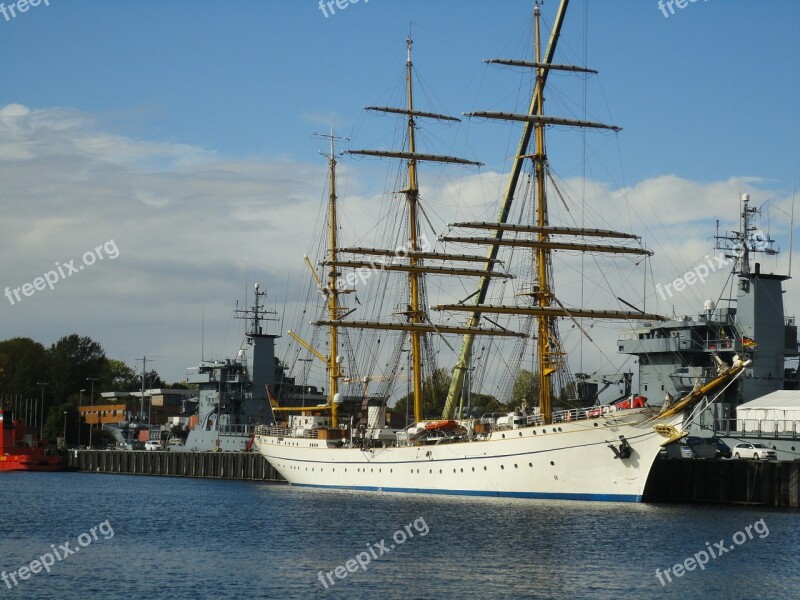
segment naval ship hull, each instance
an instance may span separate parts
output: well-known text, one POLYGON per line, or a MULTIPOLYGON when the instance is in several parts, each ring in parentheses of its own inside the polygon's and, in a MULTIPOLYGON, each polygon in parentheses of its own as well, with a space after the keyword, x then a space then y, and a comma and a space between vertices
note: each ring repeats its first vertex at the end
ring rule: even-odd
POLYGON ((680 415, 656 420, 660 408, 647 407, 585 420, 494 431, 484 440, 433 445, 399 446, 366 449, 334 447, 336 443, 320 439, 257 433, 254 440, 255 447, 291 485, 394 492, 627 502, 640 502, 654 461, 666 438, 654 431, 654 425, 679 426, 684 418, 680 415), (630 447, 630 457, 620 459, 611 447, 621 446, 621 435, 630 447))

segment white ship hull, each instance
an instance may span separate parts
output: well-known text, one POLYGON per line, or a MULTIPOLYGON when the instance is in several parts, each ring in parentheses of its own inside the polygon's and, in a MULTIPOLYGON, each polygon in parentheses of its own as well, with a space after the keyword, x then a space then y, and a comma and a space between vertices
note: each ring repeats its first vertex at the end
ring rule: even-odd
POLYGON ((665 438, 654 431, 654 424, 680 426, 682 415, 654 421, 659 407, 628 410, 591 419, 515 429, 495 430, 484 440, 431 445, 401 446, 366 449, 337 447, 335 442, 312 438, 256 434, 254 442, 257 449, 291 485, 397 492, 534 498, 638 502, 642 499, 647 478, 665 438), (628 458, 617 458, 610 445, 619 448, 622 435, 632 449, 628 458))

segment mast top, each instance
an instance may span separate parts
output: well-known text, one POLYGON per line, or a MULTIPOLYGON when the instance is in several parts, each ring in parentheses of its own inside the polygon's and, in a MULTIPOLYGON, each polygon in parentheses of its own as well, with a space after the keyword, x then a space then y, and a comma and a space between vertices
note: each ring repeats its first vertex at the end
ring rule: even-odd
MULTIPOLYGON (((325 156, 331 161, 335 162, 335 141, 350 141, 350 138, 341 136, 335 136, 333 127, 331 127, 329 134, 323 134, 315 132, 311 135, 317 138, 329 140, 330 146, 329 153, 327 154, 320 151, 320 155, 325 156)), ((340 152, 339 155, 344 154, 344 152, 340 152)))
POLYGON ((260 285, 255 282, 254 289, 255 301, 252 308, 239 309, 237 301, 237 307, 234 311, 234 318, 244 320, 248 322, 248 327, 246 335, 251 344, 254 337, 279 337, 265 333, 262 323, 265 321, 278 321, 277 312, 272 310, 268 310, 264 305, 262 299, 266 298, 268 292, 260 290, 260 285))

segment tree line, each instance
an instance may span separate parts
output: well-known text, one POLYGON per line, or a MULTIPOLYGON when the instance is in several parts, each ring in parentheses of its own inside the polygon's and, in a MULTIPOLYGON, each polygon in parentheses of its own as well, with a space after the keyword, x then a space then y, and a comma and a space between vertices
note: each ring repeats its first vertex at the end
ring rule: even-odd
MULTIPOLYGON (((100 392, 128 392, 140 389, 142 385, 142 376, 122 361, 107 357, 101 345, 88 337, 71 334, 60 339, 48 348, 32 339, 21 337, 0 341, 0 398, 5 406, 37 403, 37 411, 42 414, 44 423, 44 437, 51 440, 63 434, 65 421, 68 440, 77 439, 80 422, 78 415, 78 403, 89 404, 92 385, 94 389, 94 405, 99 402, 100 392)), ((144 373, 146 389, 164 387, 186 387, 180 384, 166 385, 154 369, 144 373)))

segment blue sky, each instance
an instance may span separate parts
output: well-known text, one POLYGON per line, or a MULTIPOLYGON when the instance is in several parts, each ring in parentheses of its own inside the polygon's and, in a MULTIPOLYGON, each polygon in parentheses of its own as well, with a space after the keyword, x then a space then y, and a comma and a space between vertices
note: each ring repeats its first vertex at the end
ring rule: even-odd
MULTIPOLYGON (((3 288, 31 281, 58 261, 64 261, 113 238, 119 246, 120 258, 100 264, 14 305, 0 303, 0 338, 27 335, 48 344, 73 331, 92 336, 113 356, 130 362, 144 354, 156 355, 156 369, 175 381, 198 359, 200 317, 224 322, 205 334, 219 355, 234 354, 239 334, 227 323, 234 300, 243 296, 244 282, 260 279, 275 289, 276 307, 312 243, 301 223, 314 220, 324 189, 324 162, 316 153, 325 146, 310 135, 333 126, 356 147, 389 146, 393 121, 364 115, 362 105, 400 102, 406 37, 412 29, 419 107, 454 114, 475 110, 516 110, 526 105, 526 74, 481 64, 482 58, 530 56, 531 2, 527 0, 474 1, 364 0, 325 16, 315 0, 148 1, 51 0, 7 20, 0 15, 0 196, 5 209, 0 221, 3 288)), ((692 2, 666 18, 654 0, 572 1, 556 62, 585 63, 601 72, 585 84, 588 118, 622 125, 620 135, 589 134, 587 178, 607 191, 640 190, 658 214, 642 224, 668 259, 656 266, 667 282, 700 259, 715 219, 735 223, 738 192, 747 190, 760 203, 770 200, 779 208, 770 218, 786 250, 792 181, 800 175, 800 35, 800 4, 794 0, 712 0, 692 2)), ((461 154, 486 163, 482 173, 501 179, 517 136, 492 124, 466 121, 457 127, 423 132, 430 150, 461 154)), ((561 76, 553 79, 546 106, 552 112, 581 116, 583 80, 561 76)), ((554 137, 548 152, 564 179, 581 177, 581 135, 567 134, 554 137)), ((377 195, 382 166, 368 160, 345 164, 349 189, 362 196, 377 195)), ((552 23, 557 2, 548 0, 543 9, 546 24, 552 23)), ((787 305, 798 307, 797 296, 788 295, 787 305)))

